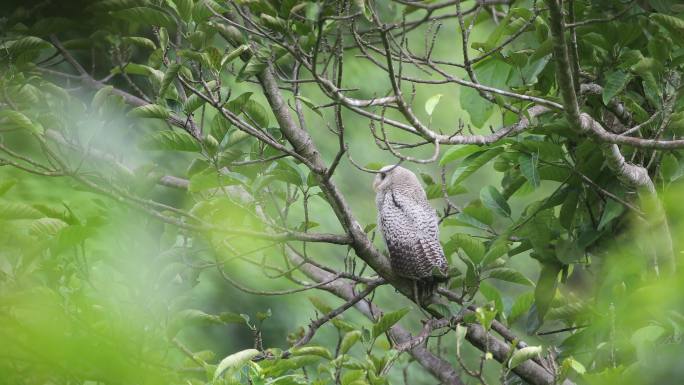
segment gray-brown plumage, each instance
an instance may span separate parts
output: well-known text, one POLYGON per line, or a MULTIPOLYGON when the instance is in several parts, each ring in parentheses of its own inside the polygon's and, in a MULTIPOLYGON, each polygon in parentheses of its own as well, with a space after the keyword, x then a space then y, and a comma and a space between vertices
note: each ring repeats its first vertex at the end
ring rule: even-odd
POLYGON ((402 167, 396 166, 386 166, 376 175, 373 185, 376 192, 376 202, 378 213, 378 224, 388 249, 392 269, 398 275, 415 281, 420 292, 415 294, 422 298, 430 296, 436 284, 447 279, 447 262, 439 238, 438 218, 436 212, 430 205, 420 182, 414 173, 402 167))

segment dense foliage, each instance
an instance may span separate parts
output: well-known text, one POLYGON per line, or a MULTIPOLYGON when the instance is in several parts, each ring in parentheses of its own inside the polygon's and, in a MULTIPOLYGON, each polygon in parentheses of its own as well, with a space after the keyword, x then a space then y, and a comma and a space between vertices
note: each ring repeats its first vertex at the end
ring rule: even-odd
POLYGON ((5 383, 142 384, 386 384, 390 383, 679 384, 684 378, 680 363, 684 308, 679 235, 684 233, 681 178, 684 173, 684 91, 684 7, 675 0, 601 1, 449 0, 433 1, 103 0, 10 5, 0 24, 0 377, 5 383), (421 175, 429 199, 440 215, 441 238, 450 264, 450 281, 426 304, 413 303, 412 283, 393 274, 376 230, 372 173, 383 165, 399 163, 421 175))

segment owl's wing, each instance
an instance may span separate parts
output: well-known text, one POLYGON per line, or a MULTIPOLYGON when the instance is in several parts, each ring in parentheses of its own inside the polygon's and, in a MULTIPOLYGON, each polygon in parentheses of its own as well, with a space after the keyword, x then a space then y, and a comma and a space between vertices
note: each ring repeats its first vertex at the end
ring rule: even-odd
POLYGON ((414 268, 416 273, 422 278, 436 275, 445 275, 447 272, 447 262, 441 245, 439 241, 439 235, 438 220, 435 210, 426 202, 422 203, 403 194, 395 192, 390 193, 391 204, 399 211, 410 229, 410 234, 403 246, 410 250, 411 256, 416 262, 414 268))

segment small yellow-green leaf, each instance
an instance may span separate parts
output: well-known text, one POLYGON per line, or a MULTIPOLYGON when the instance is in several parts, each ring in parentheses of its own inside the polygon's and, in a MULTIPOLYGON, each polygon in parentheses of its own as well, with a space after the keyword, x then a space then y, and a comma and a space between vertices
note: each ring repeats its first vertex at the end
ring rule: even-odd
POLYGON ((538 356, 541 354, 542 350, 541 346, 529 346, 518 350, 514 352, 510 359, 508 363, 508 368, 512 369, 516 367, 522 363, 527 360, 538 356))

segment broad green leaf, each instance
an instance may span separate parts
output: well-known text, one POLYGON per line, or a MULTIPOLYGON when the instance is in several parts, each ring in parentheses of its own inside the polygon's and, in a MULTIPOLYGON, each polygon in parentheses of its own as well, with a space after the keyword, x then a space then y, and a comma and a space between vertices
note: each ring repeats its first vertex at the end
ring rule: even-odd
POLYGON ((502 152, 504 148, 498 147, 496 148, 490 149, 474 153, 466 157, 452 175, 451 184, 458 184, 467 178, 502 152))
POLYGON ((478 264, 482 259, 485 253, 485 247, 483 243, 472 236, 467 234, 457 233, 451 237, 449 242, 454 244, 458 248, 462 249, 471 260, 473 263, 478 264))
POLYGON ((518 296, 511 307, 510 314, 509 312, 508 319, 509 323, 513 323, 521 316, 528 312, 534 301, 534 294, 531 290, 530 292, 525 293, 518 296))
POLYGON ((555 295, 558 282, 558 274, 561 269, 561 265, 557 263, 543 263, 539 278, 535 290, 535 303, 537 311, 537 319, 541 325, 550 305, 552 300, 555 295))
POLYGON ((680 176, 679 171, 679 166, 677 158, 672 154, 668 153, 663 155, 660 165, 660 172, 663 179, 668 182, 676 179, 680 176))
POLYGON ((373 325, 372 337, 375 339, 386 332, 388 330, 409 312, 410 308, 403 308, 396 311, 383 314, 380 318, 378 322, 373 325))
POLYGON ((253 93, 254 92, 245 92, 226 103, 225 107, 232 112, 236 114, 240 114, 243 110, 244 107, 250 99, 253 93))
POLYGON ((519 161, 520 171, 534 188, 539 187, 540 183, 540 177, 538 167, 538 154, 535 153, 531 154, 520 154, 519 161))
POLYGON ((123 36, 122 41, 130 45, 134 45, 139 47, 146 48, 153 50, 157 49, 155 43, 151 40, 147 38, 143 37, 134 36, 132 37, 124 37, 123 36))
POLYGON ((586 369, 583 364, 576 360, 572 357, 571 357, 564 359, 561 365, 561 366, 566 372, 570 369, 581 375, 586 373, 586 369))
POLYGON ((579 198, 579 191, 576 189, 571 189, 565 199, 561 208, 559 215, 559 221, 562 226, 567 230, 571 230, 573 225, 577 206, 579 198))
POLYGON ((630 73, 619 70, 610 73, 606 78, 606 83, 603 88, 602 97, 603 105, 607 105, 615 96, 621 92, 631 79, 631 75, 630 73))
POLYGON ((227 370, 232 369, 238 370, 261 352, 255 349, 247 349, 228 356, 221 361, 217 367, 214 373, 213 379, 215 381, 227 371, 227 370))
POLYGON ((673 35, 677 36, 681 36, 681 34, 684 34, 684 21, 680 18, 673 16, 659 13, 655 13, 650 15, 649 17, 657 22, 670 31, 673 35))
POLYGON ((425 109, 426 113, 431 117, 436 106, 439 102, 442 96, 442 94, 436 94, 432 96, 425 102, 425 109))
MULTIPOLYGON (((476 89, 468 87, 461 87, 459 100, 463 110, 468 111, 472 125, 479 128, 484 126, 492 114, 496 105, 482 98, 476 89)), ((479 82, 494 87, 505 89, 508 87, 506 83, 512 68, 510 65, 496 58, 492 57, 479 63, 475 67, 475 71, 477 75, 479 82)))
POLYGON ((267 128, 269 121, 269 116, 267 110, 259 103, 251 99, 250 99, 243 105, 242 110, 258 127, 263 128, 267 128))
POLYGON ((320 313, 325 314, 329 313, 333 310, 332 306, 331 306, 325 302, 319 297, 315 296, 311 296, 307 298, 312 304, 320 313))
POLYGON ((211 135, 215 137, 220 143, 226 135, 231 126, 231 122, 219 113, 217 113, 214 117, 210 125, 210 129, 211 135))
POLYGON ((127 116, 131 117, 142 118, 152 118, 165 120, 170 117, 170 111, 164 107, 156 104, 149 104, 134 108, 127 113, 127 116))
POLYGON ((3 119, 7 122, 5 127, 11 126, 19 129, 26 130, 32 133, 37 134, 43 134, 43 127, 39 123, 35 123, 25 115, 21 112, 10 110, 2 110, 0 113, 0 123, 3 119))
POLYGON ((161 81, 159 91, 159 96, 163 98, 167 91, 169 87, 176 78, 181 68, 181 65, 177 63, 173 63, 169 65, 169 66, 161 81))
POLYGON ((340 346, 340 354, 346 354, 350 350, 352 346, 358 342, 362 334, 360 330, 352 330, 354 331, 347 332, 342 339, 340 346))
POLYGON ((151 133, 143 138, 139 146, 140 148, 150 150, 170 150, 192 152, 199 152, 201 149, 200 145, 191 135, 184 131, 164 130, 151 133))
POLYGON ((506 239, 508 235, 505 233, 501 235, 495 241, 490 244, 480 264, 482 267, 486 267, 508 252, 508 243, 506 239))
POLYGON ((497 288, 483 281, 480 285, 479 291, 485 298, 487 300, 494 303, 496 311, 496 313, 503 313, 503 302, 501 294, 497 288))
POLYGON ((26 36, 19 39, 13 41, 7 42, 1 46, 0 50, 10 54, 10 55, 15 56, 24 52, 29 51, 47 49, 53 46, 44 40, 34 36, 26 36))
POLYGON ((455 333, 456 335, 456 348, 459 353, 464 342, 468 331, 467 327, 459 323, 456 327, 455 333))
POLYGON ((124 9, 117 11, 111 12, 112 16, 134 23, 145 25, 152 25, 170 28, 174 26, 175 22, 172 16, 160 10, 146 7, 136 7, 132 8, 124 9))
POLYGON ((249 45, 245 44, 234 49, 221 59, 220 64, 221 67, 226 64, 231 62, 236 58, 243 54, 244 53, 249 51, 250 47, 249 45))
POLYGON ((1 181, 0 182, 0 196, 4 195, 8 191, 14 186, 17 184, 17 179, 5 179, 1 181))
POLYGON ((46 236, 53 236, 57 234, 61 229, 65 228, 69 225, 60 219, 54 218, 41 218, 34 221, 31 225, 29 231, 31 234, 43 237, 46 236))
POLYGON ((482 325, 485 330, 489 330, 494 319, 497 313, 496 309, 490 307, 489 305, 485 307, 480 307, 476 308, 475 313, 478 322, 482 325))
POLYGON ((188 97, 183 106, 183 111, 187 114, 191 114, 205 104, 205 100, 197 95, 193 94, 188 97))
POLYGON ((511 213, 511 209, 506 200, 496 188, 492 186, 485 186, 480 192, 480 198, 483 204, 487 207, 496 212, 500 215, 506 217, 510 217, 511 213))
POLYGON ((513 369, 525 361, 536 357, 540 355, 542 351, 542 346, 528 346, 521 349, 515 351, 511 357, 508 363, 508 368, 513 369))
POLYGON ((12 220, 19 219, 36 219, 44 217, 44 214, 32 207, 26 204, 19 202, 0 201, 0 219, 12 220))
POLYGON ((462 210, 462 214, 468 215, 474 218, 480 222, 490 226, 493 224, 494 217, 492 211, 485 207, 479 199, 471 202, 462 210))
POLYGON ((178 13, 184 21, 189 22, 192 18, 193 4, 193 0, 173 0, 176 6, 178 13))
POLYGON ((440 165, 444 165, 472 154, 476 152, 481 151, 482 147, 475 145, 464 145, 460 146, 453 146, 446 151, 442 157, 440 161, 440 165))
POLYGON ((494 278, 500 280, 519 284, 533 287, 534 283, 529 279, 519 272, 515 270, 510 268, 503 267, 501 268, 496 268, 488 271, 487 273, 489 278, 494 278))
POLYGON ((321 346, 307 346, 303 347, 296 348, 291 350, 292 356, 299 356, 312 355, 317 356, 331 360, 333 359, 332 353, 326 348, 321 346))
POLYGON ((318 115, 322 117, 323 116, 321 111, 317 108, 316 107, 315 103, 309 99, 305 97, 300 95, 295 97, 298 99, 302 102, 309 108, 318 115))
POLYGON ((607 225, 622 214, 624 210, 624 206, 620 203, 612 199, 608 199, 605 206, 600 220, 597 229, 600 231, 607 225))

